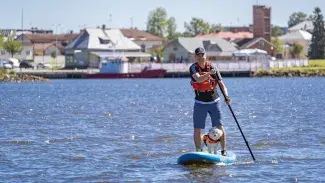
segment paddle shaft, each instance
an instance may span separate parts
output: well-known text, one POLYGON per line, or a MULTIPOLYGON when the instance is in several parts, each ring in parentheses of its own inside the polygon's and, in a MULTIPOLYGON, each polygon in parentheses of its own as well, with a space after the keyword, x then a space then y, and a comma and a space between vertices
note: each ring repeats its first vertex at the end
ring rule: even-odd
MULTIPOLYGON (((234 118, 237 125, 246 144, 248 148, 253 160, 255 161, 255 158, 246 139, 242 131, 240 126, 234 113, 230 104, 227 104, 232 114, 233 118, 234 118)), ((226 95, 224 91, 219 82, 218 80, 218 84, 223 95, 226 101, 226 95)))

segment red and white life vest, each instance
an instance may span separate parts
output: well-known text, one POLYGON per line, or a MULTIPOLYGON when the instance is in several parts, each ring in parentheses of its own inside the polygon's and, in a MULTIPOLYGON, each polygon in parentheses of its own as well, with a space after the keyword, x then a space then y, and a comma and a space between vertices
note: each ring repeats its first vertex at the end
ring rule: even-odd
POLYGON ((216 143, 220 141, 220 139, 216 140, 214 140, 211 138, 210 138, 208 134, 204 135, 203 136, 203 141, 205 144, 206 146, 208 141, 209 144, 213 144, 216 143))
MULTIPOLYGON (((209 76, 209 78, 200 83, 193 81, 191 83, 192 86, 195 91, 214 91, 217 86, 217 81, 213 77, 209 76)), ((205 68, 209 73, 211 66, 211 62, 207 62, 206 60, 205 64, 205 68)), ((201 75, 206 73, 208 72, 202 72, 202 70, 198 63, 195 63, 197 66, 199 70, 199 74, 201 75)))

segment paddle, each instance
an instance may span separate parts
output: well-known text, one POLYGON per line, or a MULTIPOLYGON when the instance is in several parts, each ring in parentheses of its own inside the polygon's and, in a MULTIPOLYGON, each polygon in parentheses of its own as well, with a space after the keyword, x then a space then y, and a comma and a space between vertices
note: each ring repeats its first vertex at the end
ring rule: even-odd
MULTIPOLYGON (((240 126, 234 113, 230 104, 227 104, 232 114, 232 115, 236 122, 238 127, 245 142, 249 150, 253 160, 255 161, 255 158, 246 139, 242 131, 240 126)), ((223 95, 226 101, 226 96, 224 91, 220 85, 219 81, 217 79, 218 84, 223 95)))

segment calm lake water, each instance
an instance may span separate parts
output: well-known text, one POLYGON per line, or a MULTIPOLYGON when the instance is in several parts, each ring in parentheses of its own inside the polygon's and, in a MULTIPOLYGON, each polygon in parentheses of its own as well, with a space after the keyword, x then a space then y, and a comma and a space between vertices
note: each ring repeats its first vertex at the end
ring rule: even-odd
MULTIPOLYGON (((325 78, 224 78, 233 102, 232 107, 254 154, 257 161, 253 162, 243 139, 227 106, 222 102, 223 121, 228 137, 228 149, 236 153, 238 161, 233 165, 183 166, 176 163, 178 156, 194 150, 192 118, 194 94, 189 84, 189 79, 143 79, 121 80, 53 80, 48 83, 0 83, 0 182, 126 182, 130 181, 149 182, 293 182, 325 182, 325 132, 325 78)), ((207 127, 211 124, 208 116, 207 127)))

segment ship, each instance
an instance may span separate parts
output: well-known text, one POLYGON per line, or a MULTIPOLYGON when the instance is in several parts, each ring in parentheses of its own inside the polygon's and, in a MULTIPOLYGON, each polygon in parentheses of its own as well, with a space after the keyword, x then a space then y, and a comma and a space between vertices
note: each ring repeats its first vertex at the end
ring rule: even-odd
POLYGON ((104 58, 106 59, 100 61, 100 67, 99 65, 100 71, 97 73, 88 73, 83 76, 87 79, 108 79, 127 78, 162 78, 165 76, 166 70, 164 69, 153 69, 148 66, 144 67, 140 72, 129 72, 129 66, 128 59, 124 57, 116 57, 114 58, 104 58))

